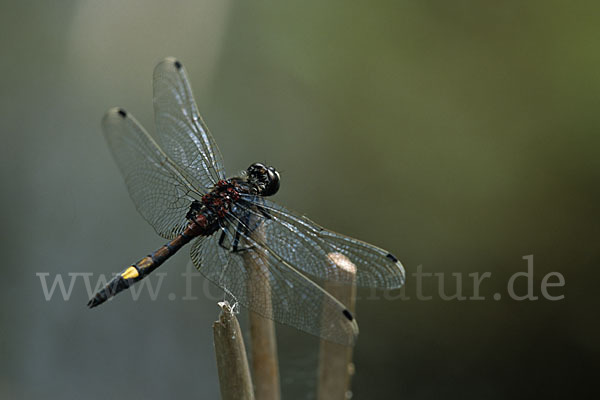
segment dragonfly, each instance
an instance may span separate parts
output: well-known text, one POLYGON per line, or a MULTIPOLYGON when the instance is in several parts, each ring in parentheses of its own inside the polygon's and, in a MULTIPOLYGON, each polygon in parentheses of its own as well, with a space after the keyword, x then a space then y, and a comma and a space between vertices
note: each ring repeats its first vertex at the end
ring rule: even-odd
POLYGON ((219 149, 198 111, 184 67, 177 59, 170 57, 159 62, 153 73, 153 100, 156 132, 152 137, 130 113, 121 108, 113 108, 107 111, 102 121, 103 132, 113 156, 123 176, 130 196, 139 212, 158 234, 169 242, 116 275, 88 301, 88 307, 95 307, 149 275, 184 246, 191 242, 191 260, 200 273, 233 297, 241 305, 262 316, 330 341, 347 345, 354 345, 358 332, 358 324, 349 309, 314 281, 383 289, 401 288, 405 280, 405 271, 398 259, 388 251, 355 239, 327 230, 303 216, 269 200, 280 189, 281 177, 276 168, 255 162, 237 176, 227 178, 219 149))

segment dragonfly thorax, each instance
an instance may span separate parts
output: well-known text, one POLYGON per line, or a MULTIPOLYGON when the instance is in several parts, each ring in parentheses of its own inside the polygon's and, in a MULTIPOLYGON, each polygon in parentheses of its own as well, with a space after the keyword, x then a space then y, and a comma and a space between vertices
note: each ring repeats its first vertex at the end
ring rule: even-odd
POLYGON ((241 195, 246 194, 262 196, 271 196, 279 190, 280 174, 272 167, 268 167, 261 163, 253 163, 245 172, 241 177, 235 177, 228 180, 219 180, 211 191, 203 195, 200 201, 194 201, 191 205, 187 217, 192 222, 204 229, 209 227, 216 226, 217 220, 223 218, 230 213, 233 208, 235 203, 240 200, 241 195))
POLYGON ((212 214, 222 218, 230 212, 233 203, 239 200, 241 193, 247 193, 248 189, 243 187, 236 178, 228 180, 220 180, 210 192, 202 196, 201 203, 192 204, 190 212, 193 213, 194 209, 204 214, 212 214))

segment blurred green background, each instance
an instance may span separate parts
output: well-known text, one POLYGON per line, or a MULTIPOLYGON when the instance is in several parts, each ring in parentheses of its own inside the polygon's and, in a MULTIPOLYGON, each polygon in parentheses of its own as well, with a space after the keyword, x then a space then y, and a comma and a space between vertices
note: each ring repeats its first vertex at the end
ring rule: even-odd
MULTIPOLYGON (((445 273, 448 294, 453 292, 451 273, 462 273, 464 295, 472 295, 469 273, 493 273, 481 286, 482 301, 442 301, 436 280, 426 279, 423 290, 433 300, 416 300, 414 279, 409 277, 404 301, 361 290, 357 312, 361 333, 355 352, 356 372, 352 388, 355 398, 401 398, 410 399, 572 397, 577 391, 591 391, 598 365, 598 286, 600 143, 600 3, 545 1, 488 3, 472 1, 371 2, 90 1, 32 2, 0 2, 0 87, 2 254, 0 360, 0 398, 218 398, 211 327, 218 314, 216 289, 207 298, 202 278, 193 282, 197 301, 169 301, 167 293, 186 294, 181 275, 189 260, 186 250, 160 269, 167 273, 157 302, 143 295, 137 303, 126 294, 91 312, 84 307, 88 296, 81 280, 75 283, 69 302, 56 295, 46 302, 37 273, 63 274, 116 272, 164 243, 136 212, 100 132, 100 118, 110 106, 125 106, 152 132, 152 68, 162 58, 173 54, 186 64, 199 107, 219 145, 231 174, 263 160, 282 171, 283 184, 276 200, 311 217, 320 224, 389 249, 401 259, 410 275, 421 265, 424 272, 445 273), (565 277, 565 287, 550 290, 564 300, 515 301, 506 296, 507 281, 514 273, 527 270, 523 256, 533 254, 535 295, 545 274, 556 270, 565 277)), ((313 398, 312 367, 316 357, 315 342, 284 328, 280 344, 284 398, 313 398)), ((518 293, 526 291, 524 280, 519 281, 518 293)))

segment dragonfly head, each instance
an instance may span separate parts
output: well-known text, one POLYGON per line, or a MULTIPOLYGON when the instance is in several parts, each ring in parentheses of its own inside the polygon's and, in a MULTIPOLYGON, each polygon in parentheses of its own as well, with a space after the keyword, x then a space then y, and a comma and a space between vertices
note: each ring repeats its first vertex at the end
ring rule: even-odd
POLYGON ((254 163, 248 167, 247 171, 248 181, 256 187, 259 195, 264 196, 269 196, 273 195, 278 191, 280 184, 280 174, 272 167, 268 167, 261 163, 254 163))

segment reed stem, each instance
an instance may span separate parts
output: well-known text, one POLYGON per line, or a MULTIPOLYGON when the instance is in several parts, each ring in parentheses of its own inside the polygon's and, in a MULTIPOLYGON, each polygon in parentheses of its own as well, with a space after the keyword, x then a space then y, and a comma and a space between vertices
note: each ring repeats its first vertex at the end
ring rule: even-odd
MULTIPOLYGON (((251 359, 254 388, 256 398, 260 400, 280 400, 281 396, 280 387, 277 348, 274 321, 249 310, 250 337, 251 341, 251 359)), ((268 278, 269 271, 267 269, 266 255, 259 252, 246 252, 244 256, 245 264, 250 276, 248 290, 250 294, 251 300, 264 305, 264 309, 267 315, 272 315, 272 302, 271 291, 268 278)), ((254 230, 252 239, 258 242, 264 242, 265 235, 263 227, 254 230)))
POLYGON ((230 306, 227 302, 220 302, 221 312, 219 320, 214 322, 213 327, 214 342, 220 386, 221 396, 222 400, 254 400, 254 394, 243 337, 241 331, 238 321, 230 306))
MULTIPOLYGON (((354 365, 352 362, 352 357, 353 347, 339 344, 324 340, 321 340, 320 346, 318 380, 318 385, 317 400, 346 399, 350 397, 350 384, 351 378, 354 373, 354 365)), ((333 253, 328 256, 339 268, 339 273, 349 275, 344 279, 340 280, 348 283, 342 284, 338 282, 325 282, 324 289, 344 304, 353 314, 355 309, 356 293, 356 267, 349 259, 338 253, 333 253)))

